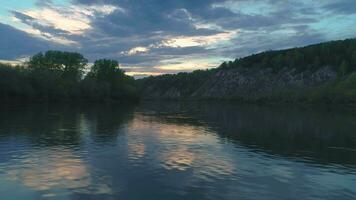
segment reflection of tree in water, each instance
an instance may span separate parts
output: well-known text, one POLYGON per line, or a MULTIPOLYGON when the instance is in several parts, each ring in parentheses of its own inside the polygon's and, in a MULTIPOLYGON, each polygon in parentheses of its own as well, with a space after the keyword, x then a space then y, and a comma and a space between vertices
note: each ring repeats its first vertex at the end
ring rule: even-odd
POLYGON ((353 133, 356 128, 356 118, 352 112, 341 108, 328 109, 324 108, 317 108, 272 106, 242 105, 236 105, 225 103, 175 103, 173 102, 163 107, 153 103, 144 105, 144 110, 157 113, 159 120, 163 120, 170 123, 180 123, 193 124, 197 126, 210 126, 210 129, 216 131, 220 136, 228 139, 233 142, 246 146, 254 150, 261 150, 272 154, 297 157, 308 158, 322 162, 328 162, 344 164, 356 164, 356 134, 353 133))
POLYGON ((214 121, 218 124, 217 129, 220 135, 249 146, 255 146, 252 148, 262 149, 274 154, 301 157, 311 157, 322 162, 351 163, 356 164, 355 151, 352 149, 356 147, 356 136, 354 133, 356 126, 356 118, 351 113, 339 112, 321 109, 319 110, 276 107, 278 108, 252 106, 240 107, 226 105, 218 107, 206 107, 204 111, 204 116, 207 120, 214 121))
POLYGON ((0 137, 11 137, 9 136, 19 137, 23 136, 36 146, 44 146, 63 145, 76 146, 80 145, 82 134, 88 130, 83 130, 83 123, 87 122, 87 125, 94 137, 109 141, 113 139, 117 133, 116 129, 117 129, 131 117, 133 108, 130 106, 120 106, 108 104, 53 104, 48 105, 34 104, 32 105, 18 105, 4 106, 0 108, 0 137))
POLYGON ((74 107, 63 105, 47 105, 35 104, 33 105, 12 105, 6 108, 1 108, 0 120, 0 124, 2 128, 1 133, 4 136, 24 137, 36 146, 41 145, 45 146, 60 145, 79 145, 80 133, 78 130, 78 124, 79 114, 74 107))
POLYGON ((88 128, 91 136, 95 142, 111 142, 115 143, 117 135, 122 131, 121 127, 133 118, 133 114, 134 106, 130 105, 103 105, 101 106, 91 107, 91 109, 85 109, 84 112, 85 118, 88 122, 88 128))

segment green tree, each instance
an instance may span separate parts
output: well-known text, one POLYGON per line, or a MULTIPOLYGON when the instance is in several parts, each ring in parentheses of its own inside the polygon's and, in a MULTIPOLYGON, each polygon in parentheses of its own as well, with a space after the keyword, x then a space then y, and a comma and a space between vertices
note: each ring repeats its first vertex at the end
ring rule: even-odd
POLYGON ((312 67, 312 70, 316 70, 321 67, 321 63, 320 58, 319 56, 315 56, 312 67))
POLYGON ((351 61, 351 65, 350 63, 352 70, 355 70, 356 68, 356 51, 354 51, 352 55, 351 61))
POLYGON ((234 63, 231 61, 230 60, 227 64, 228 69, 229 68, 233 68, 234 67, 234 63))
POLYGON ((343 76, 348 73, 349 69, 349 63, 348 65, 347 61, 344 60, 340 66, 338 72, 339 76, 343 76))
POLYGON ((277 71, 283 67, 283 57, 280 53, 279 55, 275 56, 272 61, 273 65, 273 67, 272 65, 273 70, 277 71))
POLYGON ((124 71, 119 68, 119 63, 115 60, 103 59, 99 59, 101 60, 96 60, 93 65, 90 72, 89 72, 88 76, 93 78, 98 81, 104 81, 109 82, 113 84, 120 76, 124 76, 124 71))
POLYGON ((54 70, 60 72, 62 77, 68 80, 79 80, 83 73, 84 68, 87 64, 88 61, 81 54, 73 52, 52 51, 48 51, 44 53, 39 53, 30 58, 30 60, 28 63, 30 69, 35 70, 54 70))
POLYGON ((42 98, 47 99, 54 99, 65 98, 79 95, 79 84, 83 74, 84 68, 87 64, 88 61, 81 54, 73 52, 52 51, 48 51, 44 53, 39 53, 30 58, 28 65, 30 72, 30 77, 38 95, 42 98))
POLYGON ((228 66, 227 62, 224 62, 218 67, 222 69, 227 69, 228 67, 228 66))
POLYGON ((264 56, 263 60, 262 61, 261 66, 265 68, 269 67, 270 64, 269 63, 270 61, 268 56, 264 56))
POLYGON ((132 98, 137 98, 137 93, 135 85, 135 82, 133 78, 126 75, 124 71, 119 68, 118 62, 114 60, 104 59, 99 60, 95 61, 93 66, 92 66, 91 70, 88 74, 85 81, 95 81, 101 94, 108 96, 115 99, 132 98))

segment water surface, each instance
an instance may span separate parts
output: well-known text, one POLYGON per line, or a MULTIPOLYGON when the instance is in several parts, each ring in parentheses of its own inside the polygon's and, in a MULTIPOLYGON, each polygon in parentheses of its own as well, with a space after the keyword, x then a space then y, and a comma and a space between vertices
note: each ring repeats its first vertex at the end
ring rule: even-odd
POLYGON ((327 108, 252 106, 221 103, 142 103, 137 106, 115 105, 4 105, 0 107, 0 200, 37 199, 85 200, 126 199, 164 200, 185 199, 297 199, 356 199, 356 111, 345 108, 327 108))

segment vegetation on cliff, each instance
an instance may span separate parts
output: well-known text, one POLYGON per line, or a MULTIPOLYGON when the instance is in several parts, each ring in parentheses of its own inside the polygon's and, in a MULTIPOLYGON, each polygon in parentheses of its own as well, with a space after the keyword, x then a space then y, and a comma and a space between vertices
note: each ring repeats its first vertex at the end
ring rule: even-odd
POLYGON ((347 40, 328 42, 300 48, 286 49, 288 50, 269 51, 252 55, 242 58, 235 59, 234 61, 225 62, 220 65, 220 69, 243 68, 249 68, 253 67, 266 68, 271 68, 275 71, 279 71, 284 68, 294 68, 300 71, 310 70, 315 71, 326 66, 333 66, 340 76, 353 72, 356 68, 356 39, 347 39, 347 40))
POLYGON ((165 75, 154 77, 149 77, 139 80, 140 90, 142 94, 143 98, 202 99, 230 99, 246 101, 279 101, 294 102, 298 101, 309 102, 325 102, 330 103, 335 102, 352 103, 356 102, 356 74, 354 73, 356 69, 356 39, 348 39, 348 40, 328 42, 305 47, 274 51, 269 51, 222 63, 218 68, 203 71, 199 70, 191 73, 180 73, 172 75, 165 75))

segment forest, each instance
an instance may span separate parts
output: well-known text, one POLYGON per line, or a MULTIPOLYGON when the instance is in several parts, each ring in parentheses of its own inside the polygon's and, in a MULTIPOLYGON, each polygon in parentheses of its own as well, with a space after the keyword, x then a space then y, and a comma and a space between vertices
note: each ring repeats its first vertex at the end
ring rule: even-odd
POLYGON ((88 60, 78 53, 57 51, 48 51, 44 53, 39 53, 31 57, 29 61, 23 65, 13 66, 5 64, 0 64, 0 97, 2 101, 62 101, 75 100, 98 101, 114 100, 118 101, 138 100, 138 95, 135 84, 135 80, 132 77, 125 75, 124 71, 120 69, 117 61, 105 59, 96 60, 90 70, 86 71, 88 60))
POLYGON ((339 76, 346 75, 356 70, 356 39, 346 39, 348 40, 335 41, 312 45, 300 48, 295 48, 284 50, 272 51, 268 51, 257 54, 255 54, 245 57, 236 59, 233 61, 225 62, 220 65, 219 69, 244 68, 258 67, 261 68, 271 68, 275 71, 279 71, 283 68, 294 68, 299 71, 303 71, 307 70, 314 71, 322 67, 331 66, 338 72, 339 76))

